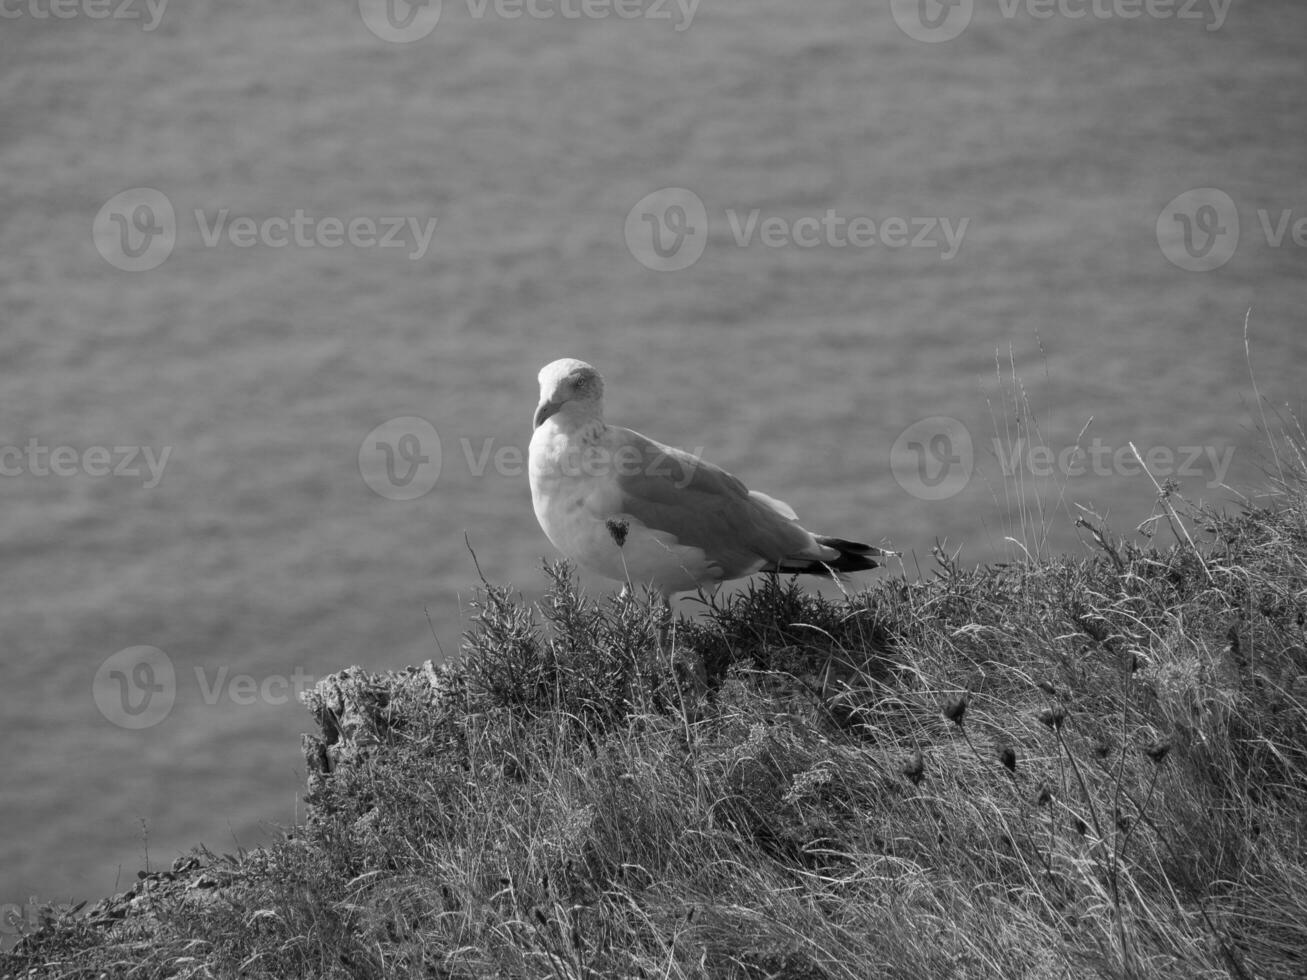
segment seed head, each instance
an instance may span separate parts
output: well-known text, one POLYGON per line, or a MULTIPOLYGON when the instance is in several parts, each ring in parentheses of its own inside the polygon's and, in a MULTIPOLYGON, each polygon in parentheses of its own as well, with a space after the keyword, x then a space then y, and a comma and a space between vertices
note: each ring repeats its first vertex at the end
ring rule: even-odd
POLYGON ((1002 765, 1010 771, 1015 773, 1017 764, 1017 755, 1014 747, 1007 744, 1002 744, 997 747, 997 752, 998 758, 1002 765))
POLYGON ((1059 705, 1054 707, 1042 709, 1038 714, 1037 718, 1042 724, 1054 730, 1060 730, 1066 718, 1066 710, 1059 705))
POLYGON ((623 547, 628 535, 629 525, 627 521, 614 518, 610 518, 604 523, 607 529, 612 538, 619 548, 623 547))
POLYGON ((1145 749, 1145 753, 1155 765, 1159 765, 1163 762, 1169 753, 1172 747, 1171 743, 1169 739, 1164 738, 1153 741, 1145 749))
POLYGON ((961 728, 964 723, 964 718, 968 705, 968 695, 965 693, 955 699, 951 700, 945 704, 942 713, 945 718, 961 728))
POLYGON ((915 786, 920 784, 924 777, 924 760, 921 752, 918 748, 912 755, 901 769, 902 774, 915 786))

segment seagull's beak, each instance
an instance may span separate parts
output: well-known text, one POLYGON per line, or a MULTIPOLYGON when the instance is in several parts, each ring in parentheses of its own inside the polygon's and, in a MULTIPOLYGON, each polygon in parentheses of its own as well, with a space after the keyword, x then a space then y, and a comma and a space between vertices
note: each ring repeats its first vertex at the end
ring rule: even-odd
POLYGON ((562 402, 546 400, 541 402, 536 411, 533 422, 533 428, 537 428, 545 421, 560 410, 562 406, 562 402))

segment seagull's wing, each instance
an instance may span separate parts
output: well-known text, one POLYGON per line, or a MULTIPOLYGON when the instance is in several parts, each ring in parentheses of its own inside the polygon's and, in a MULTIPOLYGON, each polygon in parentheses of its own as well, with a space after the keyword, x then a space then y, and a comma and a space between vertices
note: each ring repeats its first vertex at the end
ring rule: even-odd
POLYGON ((609 431, 618 465, 616 483, 619 495, 618 508, 651 529, 673 535, 679 544, 702 549, 708 561, 720 567, 730 578, 758 567, 759 562, 775 563, 792 556, 827 557, 835 554, 817 544, 812 536, 797 524, 794 513, 788 506, 765 495, 749 491, 743 483, 724 470, 683 451, 659 443, 631 430, 610 426, 609 431))

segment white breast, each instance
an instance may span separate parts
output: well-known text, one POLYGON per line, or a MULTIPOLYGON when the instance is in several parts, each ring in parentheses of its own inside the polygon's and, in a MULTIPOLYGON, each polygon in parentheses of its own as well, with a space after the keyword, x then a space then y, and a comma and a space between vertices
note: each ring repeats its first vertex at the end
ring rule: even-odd
MULTIPOLYGON (((621 491, 611 467, 581 465, 576 435, 562 432, 550 418, 537 428, 531 441, 529 473, 534 511, 547 537, 559 551, 585 568, 612 579, 651 586, 667 594, 716 583, 721 577, 720 570, 709 564, 702 549, 680 545, 673 535, 649 527, 623 511, 621 491)), ((597 447, 601 464, 603 447, 590 440, 597 447)))

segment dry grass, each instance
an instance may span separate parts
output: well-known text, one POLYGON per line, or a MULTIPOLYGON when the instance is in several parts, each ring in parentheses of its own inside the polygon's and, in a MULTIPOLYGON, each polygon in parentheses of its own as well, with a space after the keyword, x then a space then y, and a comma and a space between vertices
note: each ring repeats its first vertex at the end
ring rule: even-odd
POLYGON ((1169 494, 1158 519, 1185 524, 1172 548, 1122 541, 1093 525, 1100 551, 1088 559, 1046 557, 1004 567, 966 569, 942 553, 928 581, 887 580, 836 603, 806 594, 791 582, 765 581, 671 630, 672 657, 658 643, 663 611, 657 601, 579 596, 566 567, 548 567, 553 588, 537 610, 487 584, 458 663, 395 675, 337 674, 311 701, 325 736, 309 740, 311 820, 268 849, 221 857, 200 851, 193 866, 144 879, 133 893, 93 914, 57 915, 2 962, 5 975, 52 977, 623 977, 858 978, 982 977, 1297 978, 1307 971, 1307 505, 1300 480, 1284 478, 1272 506, 1231 516, 1191 509, 1169 494))

